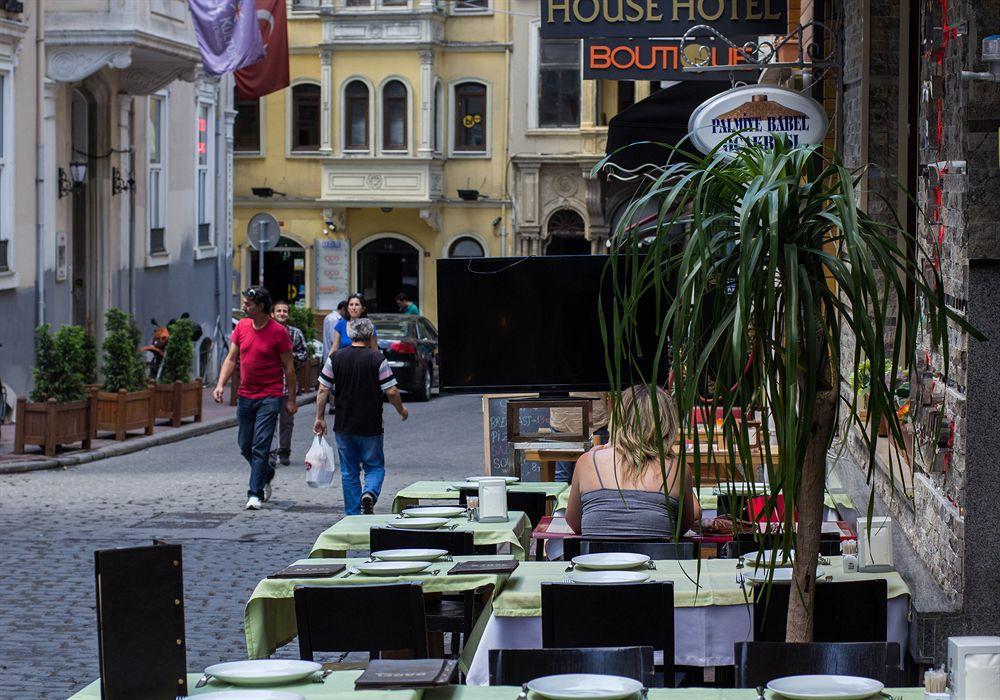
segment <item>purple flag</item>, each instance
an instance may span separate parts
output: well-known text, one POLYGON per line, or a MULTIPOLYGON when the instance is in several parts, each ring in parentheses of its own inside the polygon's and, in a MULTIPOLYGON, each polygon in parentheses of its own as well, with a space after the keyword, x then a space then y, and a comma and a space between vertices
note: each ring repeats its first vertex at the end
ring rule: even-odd
POLYGON ((253 64, 263 58, 265 53, 257 17, 255 0, 188 0, 206 73, 216 75, 234 71, 253 64))

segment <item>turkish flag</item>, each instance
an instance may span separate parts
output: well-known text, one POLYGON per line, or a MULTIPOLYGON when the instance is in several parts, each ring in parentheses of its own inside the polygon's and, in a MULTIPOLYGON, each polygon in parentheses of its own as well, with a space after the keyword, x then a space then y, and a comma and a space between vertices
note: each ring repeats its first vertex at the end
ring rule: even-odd
POLYGON ((286 0, 256 0, 256 13, 265 51, 264 57, 256 63, 236 71, 235 76, 238 96, 245 99, 258 98, 284 88, 290 84, 289 73, 289 58, 287 29, 286 0))

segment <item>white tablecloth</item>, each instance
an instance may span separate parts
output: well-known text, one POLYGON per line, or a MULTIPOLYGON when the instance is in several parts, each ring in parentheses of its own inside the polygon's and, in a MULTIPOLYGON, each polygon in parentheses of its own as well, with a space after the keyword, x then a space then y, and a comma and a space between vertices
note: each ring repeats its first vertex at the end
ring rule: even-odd
MULTIPOLYGON (((675 664, 694 666, 717 666, 734 664, 734 642, 752 640, 751 611, 744 605, 725 606, 675 607, 675 664)), ((470 665, 467 680, 468 685, 488 685, 488 657, 490 649, 542 648, 542 630, 541 617, 498 617, 491 615, 470 665)), ((887 641, 899 643, 903 659, 906 655, 908 636, 909 596, 903 595, 887 600, 887 641)))

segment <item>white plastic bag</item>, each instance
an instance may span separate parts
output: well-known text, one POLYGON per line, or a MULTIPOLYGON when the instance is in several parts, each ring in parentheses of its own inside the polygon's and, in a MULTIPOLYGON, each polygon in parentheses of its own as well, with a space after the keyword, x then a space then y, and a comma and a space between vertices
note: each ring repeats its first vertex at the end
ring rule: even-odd
POLYGON ((336 467, 335 452, 323 436, 316 436, 310 448, 305 457, 306 475, 307 485, 314 488, 327 488, 332 486, 336 467))

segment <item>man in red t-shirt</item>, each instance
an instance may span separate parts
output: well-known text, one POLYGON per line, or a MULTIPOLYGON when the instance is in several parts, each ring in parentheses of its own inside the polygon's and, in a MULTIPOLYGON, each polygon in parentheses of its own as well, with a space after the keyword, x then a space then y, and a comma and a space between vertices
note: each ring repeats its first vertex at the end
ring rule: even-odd
POLYGON ((239 321, 232 333, 230 350, 224 362, 213 396, 216 402, 222 402, 224 388, 235 368, 238 356, 240 371, 237 411, 238 425, 238 444, 251 469, 246 510, 258 510, 270 499, 275 471, 269 462, 270 447, 283 400, 288 414, 296 413, 296 380, 290 335, 285 327, 270 317, 272 303, 268 289, 255 284, 243 292, 242 308, 247 317, 239 321))

